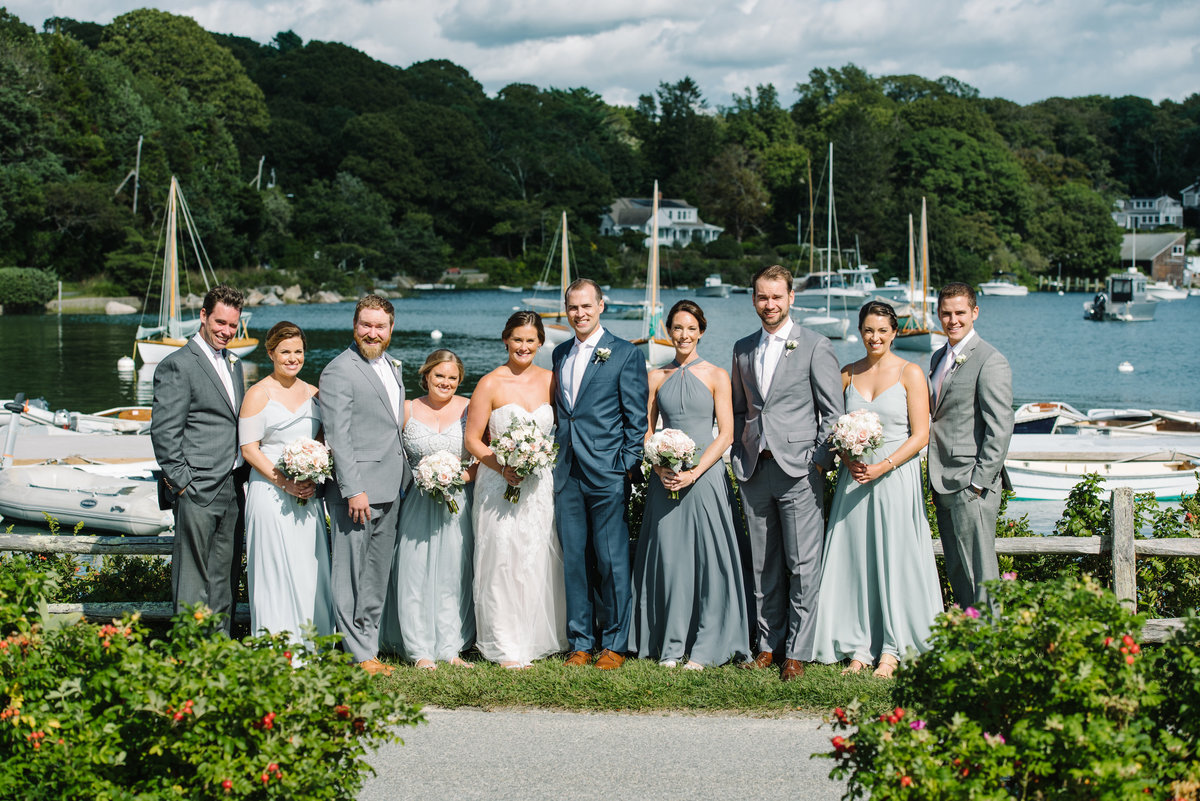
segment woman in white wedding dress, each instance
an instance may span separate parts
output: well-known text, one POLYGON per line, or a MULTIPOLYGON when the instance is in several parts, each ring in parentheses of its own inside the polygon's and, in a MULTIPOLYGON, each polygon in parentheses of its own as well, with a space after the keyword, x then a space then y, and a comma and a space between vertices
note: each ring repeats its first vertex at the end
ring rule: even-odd
POLYGON ((489 444, 515 419, 532 420, 548 438, 552 433, 555 418, 550 404, 552 373, 533 364, 533 356, 546 339, 540 317, 534 312, 516 312, 508 319, 502 336, 508 355, 506 363, 481 378, 470 400, 464 437, 467 450, 482 463, 476 481, 473 513, 475 537, 474 572, 474 598, 476 618, 476 647, 484 658, 512 669, 528 667, 532 661, 566 649, 566 609, 561 546, 555 533, 553 481, 550 469, 521 478, 499 463, 489 444), (519 501, 511 502, 503 496, 509 486, 520 486, 519 501))

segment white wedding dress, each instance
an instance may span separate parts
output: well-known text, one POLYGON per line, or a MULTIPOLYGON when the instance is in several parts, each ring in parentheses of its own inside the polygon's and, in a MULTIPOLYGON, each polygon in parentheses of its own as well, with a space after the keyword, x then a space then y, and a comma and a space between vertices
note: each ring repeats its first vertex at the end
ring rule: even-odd
MULTIPOLYGON (((475 538, 474 569, 474 599, 476 619, 476 646, 482 656, 490 661, 525 664, 566 649, 566 605, 561 546, 555 530, 553 479, 550 469, 532 474, 521 481, 519 502, 513 503, 503 497, 508 485, 502 475, 482 465, 477 474, 473 509, 475 538)), ((514 418, 532 419, 543 433, 550 437, 553 426, 553 409, 546 403, 531 412, 514 403, 493 410, 489 422, 489 438, 494 438, 504 431, 514 418)))

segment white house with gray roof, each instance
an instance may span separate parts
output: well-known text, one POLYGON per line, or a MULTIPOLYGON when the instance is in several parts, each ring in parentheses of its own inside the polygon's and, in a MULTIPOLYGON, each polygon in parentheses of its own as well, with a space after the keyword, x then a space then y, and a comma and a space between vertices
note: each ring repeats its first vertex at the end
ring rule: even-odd
MULTIPOLYGON (((697 208, 680 199, 660 199, 658 216, 659 245, 683 247, 693 242, 708 243, 717 239, 725 228, 703 222, 699 217, 697 208)), ((600 230, 601 235, 618 236, 625 231, 637 231, 645 235, 644 245, 649 247, 652 228, 653 199, 649 198, 617 198, 601 217, 600 230)))
POLYGON ((1128 230, 1135 228, 1139 230, 1152 229, 1161 226, 1183 227, 1183 203, 1165 194, 1155 198, 1130 198, 1116 201, 1112 217, 1119 226, 1128 230))

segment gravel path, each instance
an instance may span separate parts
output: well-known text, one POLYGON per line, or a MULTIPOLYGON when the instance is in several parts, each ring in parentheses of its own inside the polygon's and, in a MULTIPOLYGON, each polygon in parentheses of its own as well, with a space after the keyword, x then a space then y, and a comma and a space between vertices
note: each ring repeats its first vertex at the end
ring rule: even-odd
POLYGON ((426 708, 427 723, 403 733, 406 744, 385 746, 370 759, 379 774, 367 782, 358 801, 399 801, 403 799, 521 799, 676 798, 802 797, 808 801, 834 801, 841 798, 841 784, 828 779, 829 761, 808 758, 816 750, 827 750, 830 733, 817 719, 801 717, 775 719, 717 716, 598 714, 539 711, 496 711, 426 708))

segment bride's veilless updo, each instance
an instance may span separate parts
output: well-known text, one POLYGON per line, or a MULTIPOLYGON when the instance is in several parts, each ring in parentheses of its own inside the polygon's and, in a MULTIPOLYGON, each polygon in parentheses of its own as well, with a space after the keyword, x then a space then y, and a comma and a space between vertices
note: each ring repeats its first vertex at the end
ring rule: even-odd
POLYGON ((502 333, 502 340, 507 340, 516 328, 524 326, 533 326, 537 332, 539 344, 545 344, 545 330, 540 315, 532 311, 525 310, 514 312, 508 319, 502 333))
POLYGON ((893 331, 899 331, 898 319, 892 306, 886 303, 878 301, 872 301, 865 304, 860 308, 859 315, 858 328, 861 331, 866 318, 873 315, 885 317, 889 322, 893 331))

